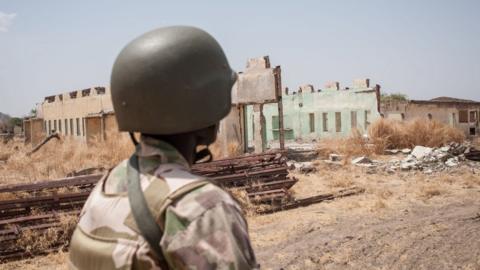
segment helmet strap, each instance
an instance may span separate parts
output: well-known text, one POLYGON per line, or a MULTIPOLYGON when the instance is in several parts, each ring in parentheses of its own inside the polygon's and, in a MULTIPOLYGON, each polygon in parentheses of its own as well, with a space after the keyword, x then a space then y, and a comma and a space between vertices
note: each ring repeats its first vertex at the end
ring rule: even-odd
POLYGON ((133 132, 129 132, 130 137, 134 145, 137 146, 139 144, 136 138, 135 137, 133 132))
POLYGON ((212 154, 207 145, 207 147, 195 153, 195 159, 194 163, 198 164, 199 163, 204 163, 212 161, 213 157, 212 158, 212 154))

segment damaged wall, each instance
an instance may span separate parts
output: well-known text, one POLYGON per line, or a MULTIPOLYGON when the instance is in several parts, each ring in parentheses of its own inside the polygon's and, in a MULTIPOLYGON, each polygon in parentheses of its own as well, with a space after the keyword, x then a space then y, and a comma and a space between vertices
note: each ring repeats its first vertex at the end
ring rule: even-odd
MULTIPOLYGON (((339 86, 339 82, 331 82, 322 90, 315 90, 312 85, 303 85, 295 92, 282 95, 284 115, 285 137, 286 140, 294 140, 298 139, 310 141, 326 137, 343 137, 348 136, 351 132, 352 128, 356 128, 362 132, 366 131, 370 123, 381 117, 378 111, 379 103, 379 94, 380 88, 378 85, 373 88, 365 87, 354 89, 349 88, 338 90, 339 86)), ((278 122, 278 115, 277 104, 264 104, 264 115, 266 123, 265 134, 267 141, 271 142, 278 139, 279 135, 278 122)), ((254 113, 252 106, 248 106, 247 111, 248 141, 250 146, 253 141, 253 130, 256 128, 253 123, 254 113)), ((354 85, 359 86, 369 86, 369 82, 367 78, 363 84, 357 80, 354 85)))
POLYGON ((86 125, 86 117, 93 114, 101 114, 107 112, 113 112, 113 107, 111 101, 110 92, 108 88, 102 87, 93 87, 86 89, 45 97, 43 102, 37 106, 37 117, 34 121, 35 125, 31 125, 33 120, 25 119, 26 127, 31 129, 28 133, 34 134, 26 141, 33 144, 40 137, 44 137, 56 132, 60 133, 62 136, 66 136, 85 141, 87 140, 86 125), (41 121, 41 126, 37 123, 41 121))
POLYGON ((109 89, 104 87, 94 87, 82 90, 46 97, 44 101, 41 105, 41 112, 44 122, 44 130, 47 136, 53 132, 57 132, 64 136, 68 136, 84 140, 86 139, 85 124, 85 118, 90 114, 96 114, 104 112, 112 112, 113 110, 109 89))
POLYGON ((430 100, 391 101, 382 103, 381 107, 381 111, 385 118, 400 120, 412 120, 417 118, 421 118, 435 120, 455 128, 462 130, 466 136, 478 136, 480 133, 479 126, 480 102, 469 100, 464 100, 446 97, 442 97, 430 100))

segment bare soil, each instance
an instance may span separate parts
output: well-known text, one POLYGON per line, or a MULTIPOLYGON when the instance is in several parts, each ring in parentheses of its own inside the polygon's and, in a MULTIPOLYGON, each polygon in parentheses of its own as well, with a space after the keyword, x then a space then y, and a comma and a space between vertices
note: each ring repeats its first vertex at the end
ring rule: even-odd
MULTIPOLYGON (((449 171, 426 175, 420 172, 401 172, 393 174, 377 172, 350 165, 329 165, 319 161, 316 164, 318 171, 309 175, 296 174, 300 181, 292 188, 296 197, 300 198, 329 192, 348 187, 357 186, 365 188, 365 192, 362 194, 268 215, 248 216, 250 235, 257 257, 262 269, 480 269, 480 171, 477 166, 462 166, 449 171)), ((0 265, 0 269, 65 269, 67 253, 61 253, 37 258, 0 265)))
POLYGON ((298 188, 315 192, 315 187, 326 190, 352 185, 363 186, 367 189, 364 194, 265 216, 250 217, 251 237, 257 257, 263 269, 480 269, 480 177, 479 172, 466 167, 430 176, 426 176, 420 173, 402 173, 394 175, 368 174, 350 166, 345 166, 341 169, 323 168, 318 174, 301 177, 298 188))

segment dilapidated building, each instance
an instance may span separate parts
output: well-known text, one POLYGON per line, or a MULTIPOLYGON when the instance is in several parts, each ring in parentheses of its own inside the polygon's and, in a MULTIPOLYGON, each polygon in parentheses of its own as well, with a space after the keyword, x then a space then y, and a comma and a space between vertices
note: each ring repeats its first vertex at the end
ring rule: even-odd
POLYGON ((36 117, 24 119, 24 126, 26 142, 34 144, 38 143, 41 139, 53 133, 58 133, 65 136, 84 141, 98 139, 104 139, 109 130, 116 131, 117 127, 113 112, 113 108, 109 91, 107 87, 94 87, 45 97, 43 102, 37 105, 37 112, 36 117))
MULTIPOLYGON (((269 56, 248 59, 245 70, 238 73, 238 79, 232 90, 232 110, 220 123, 217 139, 213 147, 217 157, 232 156, 243 153, 252 149, 256 152, 263 152, 272 141, 283 148, 285 140, 306 140, 310 141, 326 137, 340 137, 349 135, 353 128, 366 132, 369 125, 379 117, 379 101, 380 85, 371 87, 369 79, 355 80, 352 87, 341 89, 338 82, 330 82, 320 91, 309 85, 303 85, 295 92, 282 91, 281 66, 271 66, 269 56)), ((43 138, 55 132, 65 136, 89 143, 94 141, 107 139, 112 134, 118 134, 118 128, 115 118, 109 89, 104 87, 94 87, 86 89, 45 97, 44 101, 38 105, 36 118, 24 119, 25 134, 27 141, 35 145, 43 138)))
MULTIPOLYGON (((284 131, 286 140, 295 140, 310 141, 328 137, 344 137, 349 135, 354 128, 362 132, 366 131, 371 123, 380 117, 379 108, 380 85, 370 86, 370 79, 354 80, 352 87, 341 89, 339 82, 328 82, 323 89, 316 89, 311 85, 300 86, 297 91, 290 92, 286 88, 282 96, 284 131)), ((266 123, 263 135, 269 144, 279 139, 279 123, 278 104, 263 104, 263 117, 266 123)), ((257 127, 252 119, 260 113, 250 106, 247 110, 247 118, 248 141, 252 142, 254 138, 254 132, 257 127)))
POLYGON ((476 136, 480 135, 479 128, 480 102, 449 97, 439 97, 429 100, 392 100, 381 103, 381 113, 386 118, 400 120, 411 120, 417 118, 422 118, 435 120, 459 129, 463 131, 466 136, 476 136))

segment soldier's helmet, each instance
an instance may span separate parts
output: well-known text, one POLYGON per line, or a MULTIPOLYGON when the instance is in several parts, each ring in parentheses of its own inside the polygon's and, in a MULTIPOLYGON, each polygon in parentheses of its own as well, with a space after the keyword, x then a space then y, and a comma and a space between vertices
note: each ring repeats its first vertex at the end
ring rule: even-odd
POLYGON ((111 76, 111 94, 114 109, 120 131, 137 132, 162 135, 175 134, 198 130, 215 124, 228 114, 231 108, 231 89, 236 79, 236 74, 230 67, 226 57, 221 47, 213 37, 201 29, 185 26, 173 26, 157 29, 146 33, 130 42, 119 54, 114 64, 111 76))

